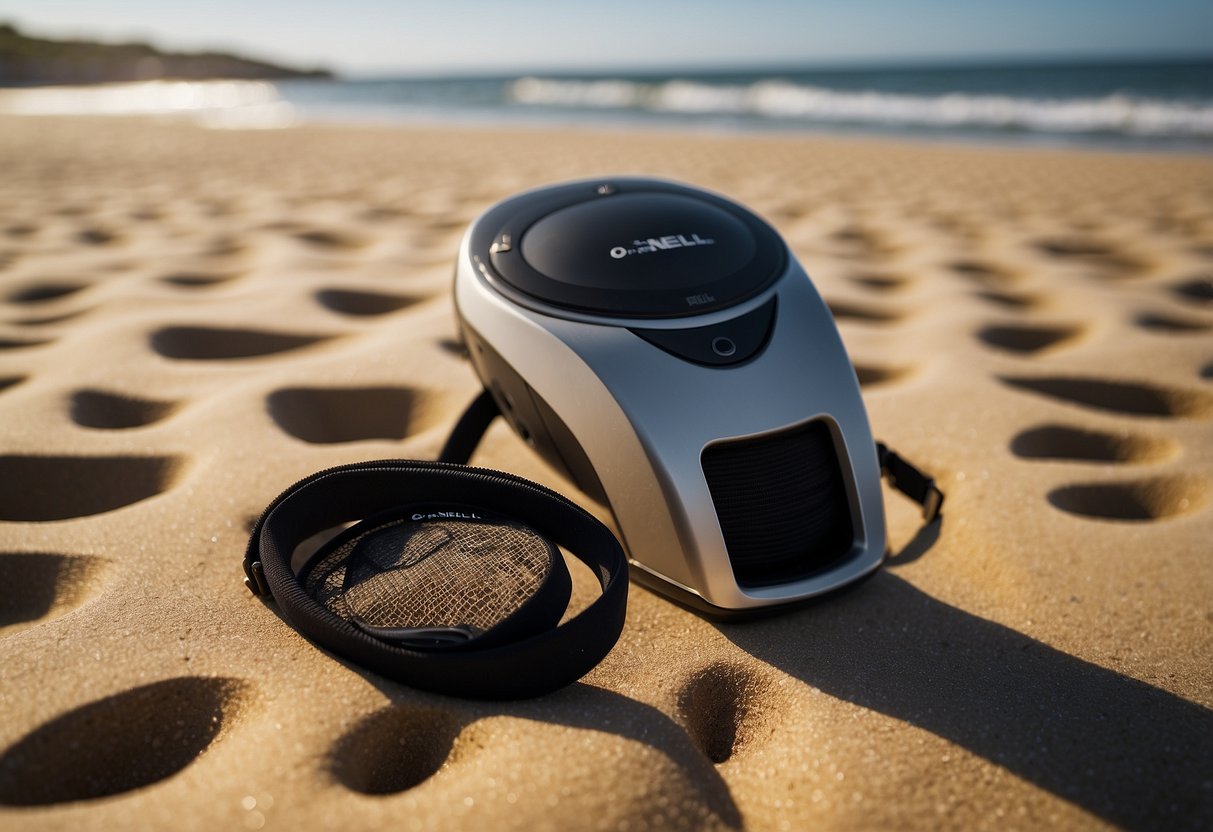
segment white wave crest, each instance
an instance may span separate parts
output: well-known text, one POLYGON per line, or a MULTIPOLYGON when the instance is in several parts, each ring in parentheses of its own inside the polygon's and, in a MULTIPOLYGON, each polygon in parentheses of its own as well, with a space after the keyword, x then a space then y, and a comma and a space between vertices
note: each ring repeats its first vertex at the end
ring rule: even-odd
POLYGON ((510 97, 518 103, 557 106, 607 108, 628 108, 642 105, 643 85, 623 80, 565 81, 525 77, 514 82, 510 88, 510 97))
POLYGON ((0 115, 83 115, 116 116, 150 115, 191 117, 208 127, 242 129, 283 127, 295 123, 294 111, 291 105, 281 99, 276 88, 268 82, 232 80, 228 81, 156 81, 108 84, 92 86, 66 86, 0 90, 0 115))
POLYGON ((1213 101, 1193 102, 1140 98, 1117 94, 1094 98, 1033 98, 1002 95, 953 94, 929 96, 862 91, 848 92, 769 79, 748 85, 714 85, 682 80, 651 84, 612 79, 586 81, 526 78, 515 81, 510 90, 511 99, 518 103, 555 107, 632 109, 678 114, 755 116, 777 120, 797 120, 822 123, 886 125, 899 127, 976 128, 1064 133, 1113 133, 1142 136, 1213 137, 1213 101))

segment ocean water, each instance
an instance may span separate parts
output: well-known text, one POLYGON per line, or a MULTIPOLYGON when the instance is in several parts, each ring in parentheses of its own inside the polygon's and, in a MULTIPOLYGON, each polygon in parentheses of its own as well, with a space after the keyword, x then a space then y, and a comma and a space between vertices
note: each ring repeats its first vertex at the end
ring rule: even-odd
POLYGON ((610 124, 754 131, 871 133, 1010 142, 1080 144, 1127 148, 1213 150, 1213 61, 1206 62, 934 67, 631 74, 500 76, 449 78, 360 80, 332 83, 288 82, 275 85, 300 117, 318 119, 412 119, 571 124, 610 124))
POLYGON ((154 82, 104 87, 0 91, 0 112, 185 113, 218 127, 280 127, 307 121, 591 125, 690 129, 896 135, 930 139, 1076 145, 1151 150, 1213 151, 1213 61, 1163 62, 881 67, 818 70, 786 69, 647 73, 510 75, 266 82, 154 82))

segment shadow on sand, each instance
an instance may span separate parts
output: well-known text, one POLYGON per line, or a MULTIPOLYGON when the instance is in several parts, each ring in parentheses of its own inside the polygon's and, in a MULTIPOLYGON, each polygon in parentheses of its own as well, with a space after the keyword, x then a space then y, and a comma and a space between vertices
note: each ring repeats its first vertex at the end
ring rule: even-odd
MULTIPOLYGON (((464 700, 416 690, 370 671, 320 646, 314 645, 377 688, 390 700, 384 707, 358 721, 330 750, 327 766, 335 779, 353 790, 369 794, 392 794, 412 788, 439 772, 460 733, 480 719, 505 716, 612 734, 645 745, 669 759, 679 770, 696 794, 696 800, 719 827, 742 829, 742 816, 726 783, 711 760, 697 746, 685 729, 661 710, 618 693, 579 682, 545 696, 529 700, 497 701, 464 700)), ((262 601, 286 626, 291 626, 275 602, 262 601)))
POLYGON ((1132 829, 1200 827, 1213 817, 1213 712, 1164 691, 1064 653, 1019 632, 938 601, 886 569, 853 592, 779 618, 718 626, 723 634, 746 652, 829 694, 934 733, 1115 824, 1132 829))
POLYGON ((337 779, 356 791, 384 794, 413 787, 440 769, 460 732, 482 718, 505 716, 612 734, 645 745, 666 757, 677 767, 693 795, 693 802, 715 821, 711 825, 740 830, 743 826, 740 812, 721 774, 680 725, 656 708, 617 693, 578 682, 552 694, 537 699, 508 702, 467 702, 418 692, 350 666, 387 695, 391 703, 365 718, 331 750, 328 765, 337 779), (383 774, 399 764, 405 767, 399 774, 383 774), (407 753, 402 753, 401 738, 406 738, 407 753), (364 771, 375 771, 368 783, 364 771))

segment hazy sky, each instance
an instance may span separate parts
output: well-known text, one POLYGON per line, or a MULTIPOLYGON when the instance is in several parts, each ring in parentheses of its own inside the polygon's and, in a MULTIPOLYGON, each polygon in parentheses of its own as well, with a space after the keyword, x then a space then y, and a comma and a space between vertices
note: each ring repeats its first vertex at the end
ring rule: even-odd
POLYGON ((0 0, 0 17, 37 34, 147 40, 163 47, 187 49, 220 48, 298 64, 322 64, 349 74, 491 69, 607 68, 818 63, 1000 57, 1213 54, 1213 0, 822 0, 754 0, 750 2, 622 0, 606 3, 548 0, 213 0, 182 2, 163 0, 0 0))

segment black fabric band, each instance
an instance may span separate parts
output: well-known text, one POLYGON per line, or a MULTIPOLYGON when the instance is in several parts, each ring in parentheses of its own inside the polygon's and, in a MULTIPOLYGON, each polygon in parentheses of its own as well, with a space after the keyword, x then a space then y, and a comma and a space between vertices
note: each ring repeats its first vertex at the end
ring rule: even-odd
POLYGON ((945 495, 936 485, 934 479, 929 476, 882 443, 877 442, 876 446, 882 475, 888 479, 891 486, 922 506, 924 523, 929 524, 940 515, 945 495))
POLYGON ((464 464, 468 462, 486 431, 496 417, 500 415, 500 410, 490 391, 486 387, 467 407, 452 430, 438 458, 441 462, 464 464))
POLYGON ((627 561, 617 540, 604 525, 571 501, 540 485, 504 473, 435 462, 411 460, 384 460, 343 466, 319 472, 294 484, 270 504, 253 529, 243 561, 249 587, 256 595, 272 595, 287 622, 321 646, 374 672, 417 688, 457 696, 487 699, 514 699, 542 695, 577 680, 597 664, 617 641, 624 623, 628 584, 627 561), (324 530, 413 503, 483 506, 493 514, 507 516, 533 529, 589 566, 601 584, 603 594, 560 627, 540 627, 535 635, 479 649, 473 644, 455 649, 412 649, 377 639, 322 606, 306 592, 291 568, 291 554, 302 541, 324 530))

